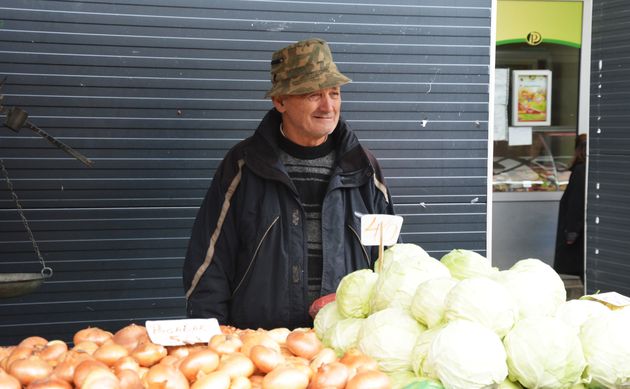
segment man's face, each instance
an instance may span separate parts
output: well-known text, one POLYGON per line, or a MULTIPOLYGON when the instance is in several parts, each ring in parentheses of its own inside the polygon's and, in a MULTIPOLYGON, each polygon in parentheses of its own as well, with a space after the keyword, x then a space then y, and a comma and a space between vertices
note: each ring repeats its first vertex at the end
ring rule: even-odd
POLYGON ((288 138, 295 143, 304 146, 316 146, 324 142, 329 134, 333 132, 339 120, 341 103, 341 96, 340 87, 333 87, 302 95, 291 95, 276 97, 273 98, 273 103, 277 110, 283 114, 283 131, 288 138))

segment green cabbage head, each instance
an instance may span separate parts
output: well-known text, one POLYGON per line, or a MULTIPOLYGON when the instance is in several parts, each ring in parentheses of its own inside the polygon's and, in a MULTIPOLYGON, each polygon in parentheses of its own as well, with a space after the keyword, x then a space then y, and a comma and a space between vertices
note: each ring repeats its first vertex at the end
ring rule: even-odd
POLYGON ((378 278, 378 274, 374 273, 371 269, 361 269, 348 274, 341 280, 336 291, 336 296, 337 308, 344 317, 363 318, 369 314, 370 310, 370 301, 374 287, 378 278))
POLYGON ((568 388, 581 382, 586 363, 579 338, 573 330, 561 320, 555 317, 541 316, 526 318, 516 323, 512 330, 505 336, 504 341, 510 375, 510 379, 514 381, 518 380, 524 387, 558 389, 568 388))
POLYGON ((449 270, 453 278, 461 280, 473 277, 487 277, 498 270, 493 269, 489 260, 485 257, 471 250, 459 249, 454 249, 443 256, 440 260, 449 270))

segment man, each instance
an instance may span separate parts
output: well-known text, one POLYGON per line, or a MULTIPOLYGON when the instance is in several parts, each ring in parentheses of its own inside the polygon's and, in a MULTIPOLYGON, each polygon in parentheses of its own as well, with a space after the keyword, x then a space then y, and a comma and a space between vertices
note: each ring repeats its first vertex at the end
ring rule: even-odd
POLYGON ((341 97, 340 86, 352 81, 338 71, 326 41, 311 39, 293 44, 274 53, 271 62, 272 88, 267 94, 275 105, 262 120, 254 134, 231 149, 218 168, 195 221, 183 270, 188 317, 215 317, 222 324, 243 328, 291 328, 313 326, 307 310, 315 298, 335 292, 341 278, 352 271, 372 267, 377 257, 377 249, 363 247, 360 242, 360 214, 393 213, 393 206, 376 159, 363 147, 340 115, 341 97))

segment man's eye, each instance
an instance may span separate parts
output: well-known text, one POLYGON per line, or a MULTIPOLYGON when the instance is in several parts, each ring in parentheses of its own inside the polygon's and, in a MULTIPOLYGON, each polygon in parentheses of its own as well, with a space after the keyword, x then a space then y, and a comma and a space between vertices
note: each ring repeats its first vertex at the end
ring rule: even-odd
POLYGON ((318 94, 314 93, 315 94, 311 94, 306 97, 311 101, 317 101, 320 97, 322 95, 318 94))

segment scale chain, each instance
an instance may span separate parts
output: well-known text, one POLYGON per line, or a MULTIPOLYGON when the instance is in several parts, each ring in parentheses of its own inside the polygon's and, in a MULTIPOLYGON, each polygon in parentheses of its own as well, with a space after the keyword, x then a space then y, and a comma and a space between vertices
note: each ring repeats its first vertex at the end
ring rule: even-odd
POLYGON ((29 225, 18 197, 15 191, 12 183, 9 177, 8 172, 6 168, 2 159, 0 159, 0 163, 3 174, 7 184, 7 186, 10 191, 16 207, 18 213, 27 232, 33 246, 35 252, 39 260, 42 265, 42 276, 49 277, 52 273, 52 268, 46 267, 44 259, 40 251, 31 229, 29 225))

